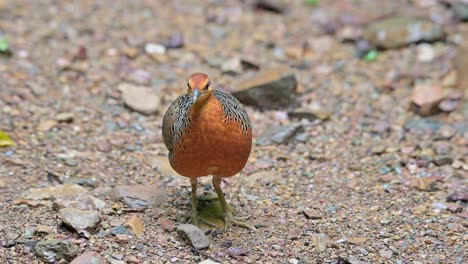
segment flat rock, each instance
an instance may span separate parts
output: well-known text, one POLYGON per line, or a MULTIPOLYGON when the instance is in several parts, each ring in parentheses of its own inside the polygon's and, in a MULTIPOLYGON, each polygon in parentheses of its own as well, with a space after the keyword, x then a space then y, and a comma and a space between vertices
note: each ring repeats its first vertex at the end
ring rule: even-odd
POLYGON ((447 197, 447 201, 450 202, 455 202, 459 201, 464 202, 468 202, 468 189, 463 189, 465 190, 458 190, 454 192, 447 197))
POLYGON ((69 196, 75 196, 79 194, 86 193, 89 191, 81 186, 74 184, 64 184, 55 186, 40 188, 31 189, 22 193, 21 198, 32 200, 44 200, 69 196))
POLYGON ((303 119, 314 120, 318 119, 324 121, 328 120, 331 116, 329 112, 322 109, 301 107, 294 110, 288 112, 288 116, 291 118, 303 119))
POLYGON ((73 244, 68 240, 57 240, 50 240, 42 241, 38 242, 34 247, 34 252, 36 256, 50 263, 56 262, 61 260, 65 260, 70 261, 77 256, 79 249, 77 245, 73 244))
POLYGON ((183 236, 197 249, 204 249, 209 247, 210 243, 210 242, 202 230, 197 227, 197 226, 189 224, 184 224, 176 227, 176 231, 183 236))
POLYGON ((207 260, 204 260, 198 263, 201 264, 221 264, 218 262, 214 261, 210 259, 205 259, 207 260))
POLYGON ((100 216, 98 212, 90 210, 84 210, 73 208, 65 208, 60 211, 60 218, 62 219, 63 223, 71 227, 77 231, 85 230, 89 231, 94 229, 100 221, 100 216))
POLYGON ((160 106, 160 98, 150 87, 142 86, 135 85, 127 83, 122 83, 118 85, 118 90, 122 91, 122 98, 126 106, 133 110, 141 113, 146 115, 150 115, 155 113, 159 110, 160 106))
POLYGON ((280 67, 264 71, 257 74, 251 78, 240 82, 235 85, 235 89, 232 93, 239 101, 245 104, 254 106, 265 109, 274 109, 287 107, 292 105, 296 98, 297 94, 296 92, 297 80, 295 75, 289 67, 280 67))
POLYGON ((457 2, 452 4, 452 9, 456 18, 459 20, 464 21, 468 21, 468 2, 457 2))
POLYGON ((443 29, 440 25, 436 24, 431 21, 426 19, 406 17, 394 17, 382 20, 369 25, 364 31, 363 35, 366 40, 376 47, 386 49, 398 48, 412 43, 421 42, 432 42, 442 40, 445 36, 443 29))
POLYGON ((295 137, 295 135, 303 131, 304 129, 302 125, 298 123, 299 124, 283 125, 279 125, 270 127, 266 129, 263 133, 258 136, 256 140, 256 144, 264 146, 268 145, 285 144, 295 137))
POLYGON ((54 210, 58 211, 64 208, 75 208, 85 210, 98 210, 102 209, 106 206, 105 202, 87 193, 80 193, 80 194, 72 196, 59 197, 53 201, 52 206, 54 210))
POLYGON ((428 116, 437 113, 439 103, 443 100, 444 96, 441 86, 437 85, 418 85, 414 87, 411 99, 411 106, 412 110, 422 116, 428 116))
POLYGON ((118 186, 114 188, 111 194, 113 201, 122 201, 128 206, 132 208, 139 209, 150 207, 156 207, 163 203, 163 202, 167 200, 168 195, 166 190, 159 188, 155 186, 147 185, 129 185, 125 186, 118 186))
POLYGON ((92 251, 88 251, 73 259, 73 261, 69 263, 72 264, 104 264, 105 262, 105 260, 96 252, 92 251))

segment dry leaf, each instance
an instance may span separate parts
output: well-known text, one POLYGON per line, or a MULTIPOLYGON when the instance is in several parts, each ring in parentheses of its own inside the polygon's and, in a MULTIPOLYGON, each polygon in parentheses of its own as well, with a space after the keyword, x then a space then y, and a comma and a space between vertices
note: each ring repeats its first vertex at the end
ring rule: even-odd
POLYGON ((13 140, 9 137, 9 135, 4 132, 0 131, 0 147, 10 146, 14 146, 15 144, 13 140))
POLYGON ((139 216, 133 215, 126 221, 125 226, 130 227, 135 235, 139 235, 143 233, 144 229, 143 223, 142 222, 140 218, 137 217, 139 216))

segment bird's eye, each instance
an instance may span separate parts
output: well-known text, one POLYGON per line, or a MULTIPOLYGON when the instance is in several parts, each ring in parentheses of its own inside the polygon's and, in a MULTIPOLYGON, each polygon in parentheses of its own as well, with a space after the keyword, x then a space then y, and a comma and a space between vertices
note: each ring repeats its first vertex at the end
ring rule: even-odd
POLYGON ((207 89, 211 86, 211 82, 208 82, 204 88, 204 90, 209 90, 207 89))

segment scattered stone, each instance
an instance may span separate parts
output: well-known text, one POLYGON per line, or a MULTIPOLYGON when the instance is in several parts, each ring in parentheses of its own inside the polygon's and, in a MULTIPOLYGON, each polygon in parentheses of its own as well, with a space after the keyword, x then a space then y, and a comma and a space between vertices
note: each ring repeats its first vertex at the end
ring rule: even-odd
POLYGON ((133 256, 127 256, 129 257, 125 257, 127 258, 125 259, 127 263, 133 264, 137 264, 140 263, 139 259, 137 257, 133 256))
POLYGON ((142 234, 144 231, 144 227, 142 222, 140 218, 137 217, 139 216, 133 215, 125 222, 127 223, 123 224, 128 227, 130 227, 133 232, 133 234, 138 235, 142 234))
POLYGON ((125 186, 118 186, 114 188, 111 194, 113 201, 119 201, 121 200, 128 206, 135 209, 140 209, 148 207, 156 207, 160 205, 167 200, 168 195, 166 190, 159 188, 155 186, 147 185, 129 185, 125 186))
POLYGON ((96 252, 92 251, 88 251, 73 259, 73 260, 70 264, 102 264, 106 263, 104 259, 96 252))
POLYGON ((298 108, 293 111, 288 112, 288 117, 293 118, 313 120, 319 119, 320 120, 325 121, 329 119, 331 115, 328 111, 318 108, 312 109, 301 107, 303 108, 298 108))
POLYGON ((379 255, 384 258, 389 259, 391 259, 393 255, 393 252, 391 250, 385 249, 380 249, 379 251, 379 255))
POLYGON ((120 225, 122 226, 118 226, 111 229, 111 233, 114 235, 123 234, 128 234, 128 235, 132 233, 126 228, 127 227, 120 225))
POLYGON ((197 226, 189 224, 185 224, 177 226, 176 231, 189 241, 196 249, 204 249, 209 247, 210 243, 210 242, 202 230, 197 227, 197 226))
POLYGON ((42 121, 37 127, 37 130, 41 132, 45 132, 50 130, 58 124, 59 123, 55 120, 44 120, 46 121, 42 121))
POLYGON ((449 139, 453 137, 456 133, 456 128, 453 127, 448 125, 443 125, 438 131, 438 135, 443 139, 449 139))
POLYGON ((65 164, 70 167, 75 167, 79 164, 78 163, 75 159, 67 158, 69 159, 65 159, 65 164))
POLYGON ((468 202, 468 191, 464 190, 459 190, 454 192, 447 197, 447 201, 450 202, 455 202, 459 201, 464 202, 468 202))
POLYGON ((411 187, 413 187, 421 191, 431 191, 435 189, 435 179, 431 178, 415 178, 414 180, 413 178, 410 182, 411 187))
POLYGON ((171 35, 168 40, 166 46, 167 49, 175 49, 182 48, 184 45, 184 38, 182 32, 176 32, 171 35))
POLYGON ((432 46, 432 45, 426 43, 422 43, 424 44, 419 45, 417 51, 418 60, 421 62, 430 62, 434 59, 436 55, 433 47, 432 46))
POLYGON ((438 120, 434 119, 426 118, 411 118, 406 121, 404 127, 407 131, 408 130, 421 134, 431 134, 437 132, 443 125, 443 123, 438 120))
POLYGON ((379 21, 368 26, 363 33, 364 38, 374 46, 380 48, 389 49, 401 47, 412 43, 421 42, 432 42, 442 40, 445 35, 442 27, 429 20, 417 18, 405 17, 393 17, 379 21))
POLYGON ((53 228, 45 225, 38 225, 35 229, 33 233, 35 234, 33 235, 46 235, 55 233, 57 231, 53 228))
POLYGON ((83 230, 90 231, 94 229, 100 221, 100 216, 96 211, 76 209, 77 208, 65 208, 60 211, 60 218, 62 219, 63 223, 71 227, 78 232, 83 230))
POLYGON ((230 59, 225 61, 221 66, 221 69, 223 73, 235 75, 241 74, 243 69, 241 61, 239 57, 234 57, 230 59))
POLYGON ((327 248, 327 247, 330 242, 330 240, 326 234, 322 233, 314 235, 313 235, 311 240, 317 251, 321 253, 322 252, 324 252, 327 248))
POLYGON ((145 52, 151 55, 157 54, 161 55, 166 53, 166 47, 162 45, 158 44, 151 43, 147 43, 145 46, 145 52))
POLYGON ((433 162, 438 166, 442 166, 448 164, 452 164, 453 160, 453 157, 449 155, 438 155, 434 158, 433 162))
POLYGON ((437 107, 444 97, 442 89, 439 85, 418 85, 414 87, 411 102, 412 100, 411 108, 417 113, 423 116, 427 116, 436 113, 438 109, 437 107))
POLYGON ((165 218, 161 218, 160 217, 159 222, 161 226, 164 231, 172 232, 175 228, 174 223, 170 220, 165 218))
POLYGON ((99 141, 97 144, 97 150, 101 152, 106 153, 111 152, 112 148, 111 144, 107 141, 99 141))
POLYGON ((456 110, 458 105, 458 101, 457 100, 447 99, 441 101, 438 106, 440 110, 441 110, 444 112, 452 112, 456 110))
POLYGON ((236 85, 233 94, 239 101, 248 105, 251 105, 265 109, 270 109, 281 108, 290 106, 294 103, 296 96, 296 91, 297 81, 294 73, 288 67, 281 67, 273 69, 266 70, 257 74, 252 78, 242 81, 236 85))
POLYGON ((128 243, 130 239, 130 236, 127 234, 117 234, 116 236, 118 244, 119 243, 123 243, 121 244, 128 243))
POLYGON ((72 122, 74 118, 74 114, 70 112, 63 112, 65 113, 61 113, 57 114, 56 118, 56 121, 61 122, 65 122, 69 123, 72 122))
POLYGON ((372 146, 371 152, 372 154, 377 155, 383 154, 386 150, 386 147, 382 145, 378 145, 373 147, 372 146))
POLYGON ((146 115, 150 115, 155 113, 159 110, 160 106, 160 98, 151 88, 144 86, 139 86, 127 83, 122 83, 118 85, 118 90, 122 91, 122 98, 127 107, 133 110, 141 113, 146 115))
POLYGON ((456 3, 452 3, 452 9, 456 18, 459 20, 464 21, 468 21, 468 2, 454 2, 456 3))
POLYGON ((284 125, 279 125, 267 128, 262 134, 258 136, 256 140, 256 144, 264 146, 268 145, 285 144, 289 142, 296 134, 303 132, 304 128, 301 124, 297 123, 298 124, 284 125))
POLYGON ((122 217, 117 217, 119 218, 112 218, 109 223, 113 227, 124 225, 126 221, 126 219, 122 217))
POLYGON ((248 252, 245 248, 237 247, 231 247, 228 249, 228 253, 231 257, 235 258, 239 256, 246 256, 248 252))
POLYGON ((74 257, 76 257, 79 251, 79 247, 77 245, 73 244, 68 240, 57 240, 50 240, 42 241, 38 242, 34 247, 34 251, 35 255, 51 263, 58 261, 63 260, 71 261, 74 257))
POLYGON ((214 261, 210 259, 206 259, 206 260, 199 262, 199 264, 221 264, 218 262, 214 261))
POLYGON ((316 210, 313 210, 307 209, 303 211, 303 213, 307 219, 316 220, 320 219, 324 216, 321 213, 316 210))
POLYGON ((133 71, 132 71, 126 79, 127 80, 136 84, 141 85, 150 85, 151 83, 152 76, 150 72, 141 69, 137 69, 133 71))
POLYGON ((365 243, 367 240, 367 238, 365 237, 348 237, 347 240, 350 244, 354 244, 357 245, 365 243))

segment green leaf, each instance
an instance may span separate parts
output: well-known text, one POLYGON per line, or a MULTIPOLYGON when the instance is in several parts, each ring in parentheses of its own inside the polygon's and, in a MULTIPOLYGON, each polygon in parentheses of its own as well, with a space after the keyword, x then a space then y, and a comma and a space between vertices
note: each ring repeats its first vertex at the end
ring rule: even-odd
POLYGON ((310 5, 314 5, 318 4, 318 0, 306 0, 306 3, 310 5))
POLYGON ((374 50, 371 51, 370 51, 365 55, 364 59, 367 61, 374 61, 376 60, 378 55, 378 51, 374 50))
POLYGON ((14 146, 15 144, 13 140, 9 137, 9 135, 1 131, 0 132, 0 147, 10 146, 14 146))
POLYGON ((0 52, 7 52, 9 48, 9 46, 8 39, 5 37, 0 37, 0 52))

